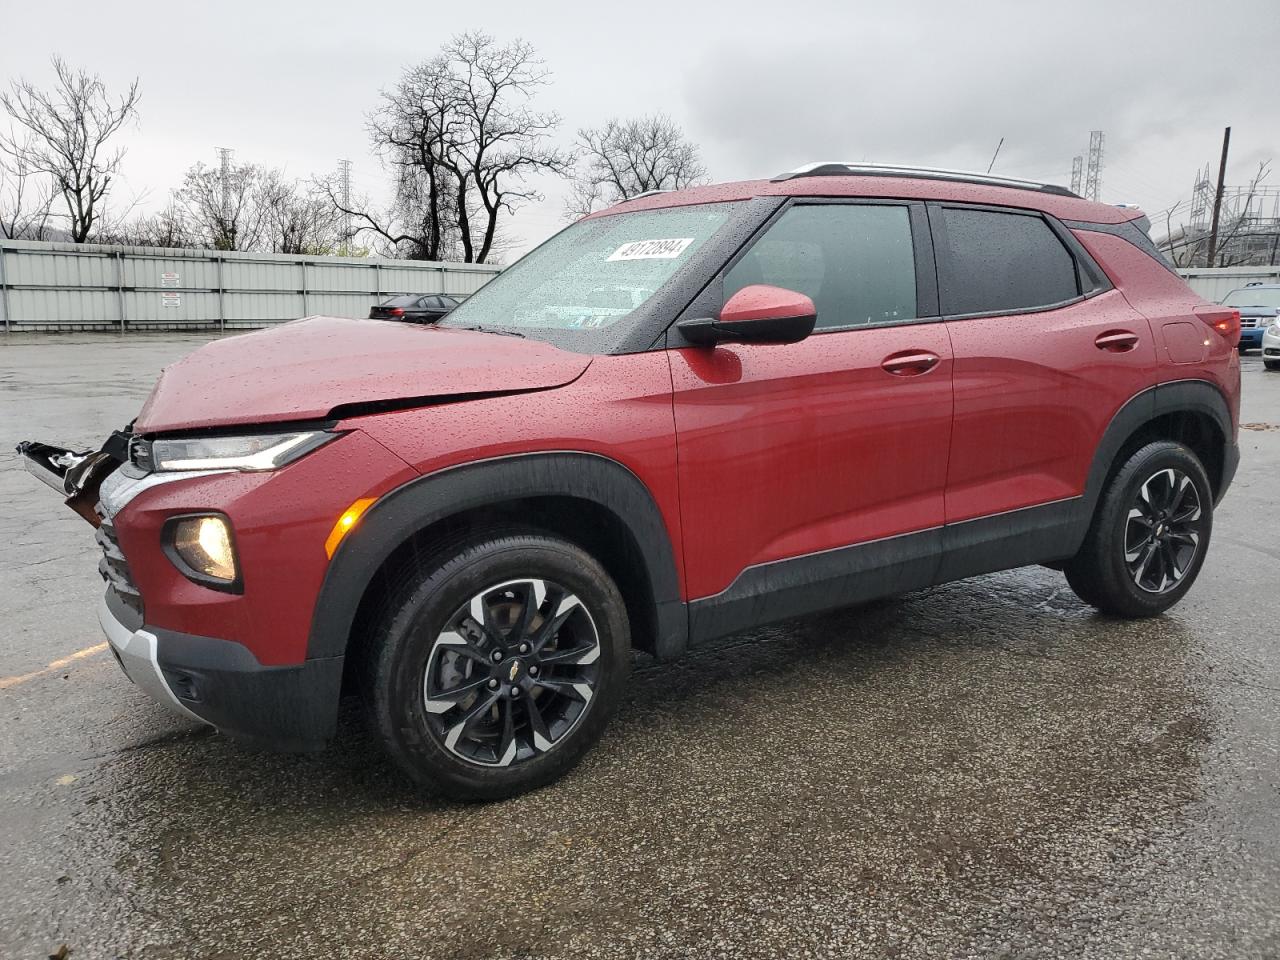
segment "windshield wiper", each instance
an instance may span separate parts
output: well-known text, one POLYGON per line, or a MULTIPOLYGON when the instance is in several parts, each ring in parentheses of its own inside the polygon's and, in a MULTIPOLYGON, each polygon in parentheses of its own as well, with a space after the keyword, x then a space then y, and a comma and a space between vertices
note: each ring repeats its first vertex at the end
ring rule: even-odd
POLYGON ((480 325, 455 328, 457 329, 501 335, 513 336, 521 338, 527 338, 525 334, 519 332, 508 328, 501 328, 487 327, 480 325))

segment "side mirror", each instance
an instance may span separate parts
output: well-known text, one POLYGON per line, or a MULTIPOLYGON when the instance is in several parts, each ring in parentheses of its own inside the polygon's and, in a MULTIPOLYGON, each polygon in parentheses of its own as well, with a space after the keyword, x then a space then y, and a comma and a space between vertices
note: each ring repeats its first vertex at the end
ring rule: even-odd
POLYGON ((816 309, 811 299, 804 294, 771 285, 757 284, 744 287, 728 299, 717 318, 698 318, 681 321, 676 326, 688 341, 701 345, 712 345, 719 342, 794 343, 805 339, 814 329, 816 322, 816 309))

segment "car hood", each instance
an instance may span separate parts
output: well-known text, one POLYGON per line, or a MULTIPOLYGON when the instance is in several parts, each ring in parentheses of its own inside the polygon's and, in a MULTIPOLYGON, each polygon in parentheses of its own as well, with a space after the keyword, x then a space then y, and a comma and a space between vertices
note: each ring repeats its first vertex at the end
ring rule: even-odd
POLYGON ((1273 317, 1280 314, 1280 309, 1275 307, 1263 306, 1243 306, 1236 308, 1242 316, 1255 317, 1273 317))
POLYGON ((592 357, 564 351, 543 342, 511 336, 386 321, 314 317, 239 336, 213 341, 164 369, 133 427, 138 434, 288 421, 327 419, 466 396, 514 393, 558 387, 574 380, 589 366, 592 357))

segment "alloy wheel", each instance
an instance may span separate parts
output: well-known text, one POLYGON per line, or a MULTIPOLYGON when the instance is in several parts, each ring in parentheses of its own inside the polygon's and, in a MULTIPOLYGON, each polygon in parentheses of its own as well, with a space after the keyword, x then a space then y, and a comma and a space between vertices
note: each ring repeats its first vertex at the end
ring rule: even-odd
POLYGON ((1203 532, 1203 513, 1199 491, 1189 475, 1175 468, 1165 468, 1152 475, 1139 487, 1127 516, 1124 535, 1125 565, 1136 586, 1145 592, 1159 594, 1172 590, 1182 581, 1192 566, 1198 552, 1203 532))
POLYGON ((590 706, 600 674, 601 643, 595 622, 582 600, 568 588, 548 580, 532 578, 503 582, 483 590, 454 612, 434 641, 426 663, 422 689, 429 725, 444 748, 470 764, 505 767, 527 761, 554 748, 577 724, 590 706))

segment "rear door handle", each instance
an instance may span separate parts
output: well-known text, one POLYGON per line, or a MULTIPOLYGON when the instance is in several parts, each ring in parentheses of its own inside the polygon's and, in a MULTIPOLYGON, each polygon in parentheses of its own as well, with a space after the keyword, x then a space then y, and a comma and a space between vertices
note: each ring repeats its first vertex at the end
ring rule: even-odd
POLYGON ((1107 352, 1118 353, 1127 352, 1135 348, 1139 341, 1139 337, 1130 331, 1122 330, 1111 330, 1098 335, 1095 339, 1095 345, 1100 349, 1107 352))
POLYGON ((883 360, 881 364, 882 368, 892 375, 904 377, 921 375, 927 373, 939 363, 940 357, 932 352, 917 350, 911 350, 893 354, 883 360))

